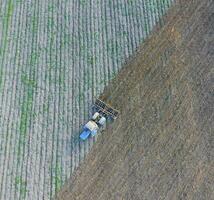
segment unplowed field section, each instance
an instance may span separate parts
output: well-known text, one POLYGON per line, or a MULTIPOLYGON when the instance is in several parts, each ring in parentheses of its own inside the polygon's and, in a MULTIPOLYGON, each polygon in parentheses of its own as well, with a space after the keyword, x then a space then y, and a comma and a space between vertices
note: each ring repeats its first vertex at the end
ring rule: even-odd
POLYGON ((165 23, 161 18, 172 4, 172 0, 87 0, 0 0, 0 200, 30 199, 35 200, 50 199, 84 158, 96 139, 91 139, 82 144, 78 139, 80 129, 90 116, 92 102, 100 94, 111 79, 116 75, 128 56, 132 54, 139 45, 148 36, 155 25, 161 26, 165 23))

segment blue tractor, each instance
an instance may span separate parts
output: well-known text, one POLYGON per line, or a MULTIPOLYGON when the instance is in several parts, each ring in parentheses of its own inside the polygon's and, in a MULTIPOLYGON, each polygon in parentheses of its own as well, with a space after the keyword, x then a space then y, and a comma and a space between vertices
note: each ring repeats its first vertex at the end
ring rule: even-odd
POLYGON ((82 140, 86 140, 91 134, 92 137, 96 135, 99 129, 101 129, 105 125, 107 120, 109 119, 112 120, 116 119, 119 113, 119 112, 99 99, 97 99, 94 104, 95 112, 90 120, 84 125, 82 133, 81 132, 80 137, 82 140))

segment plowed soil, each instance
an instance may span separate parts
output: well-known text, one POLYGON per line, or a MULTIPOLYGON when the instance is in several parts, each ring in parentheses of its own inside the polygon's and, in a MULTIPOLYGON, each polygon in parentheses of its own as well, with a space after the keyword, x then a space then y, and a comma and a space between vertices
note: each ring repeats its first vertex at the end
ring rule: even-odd
POLYGON ((208 200, 214 198, 214 123, 214 20, 214 3, 210 0, 180 0, 170 11, 166 19, 167 23, 165 27, 155 32, 138 51, 104 92, 101 98, 119 110, 121 116, 112 124, 108 125, 107 130, 103 132, 84 162, 58 194, 57 199, 64 200, 71 200, 75 199, 82 200, 113 200, 124 199, 128 200, 157 199, 189 199, 208 200))

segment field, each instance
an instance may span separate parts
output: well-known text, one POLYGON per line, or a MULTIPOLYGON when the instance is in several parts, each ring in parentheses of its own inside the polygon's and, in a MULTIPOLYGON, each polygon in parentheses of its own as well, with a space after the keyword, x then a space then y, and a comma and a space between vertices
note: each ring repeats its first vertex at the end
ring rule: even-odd
POLYGON ((91 113, 90 108, 95 98, 101 94, 104 88, 116 75, 130 55, 135 52, 136 48, 148 37, 155 26, 161 26, 165 23, 161 18, 172 4, 172 0, 119 0, 115 1, 79 0, 55 0, 51 1, 37 0, 0 0, 0 196, 0 200, 34 199, 51 199, 83 159, 91 148, 96 138, 83 143, 79 141, 78 136, 82 125, 89 117, 91 113))
POLYGON ((71 178, 57 195, 59 200, 68 200, 72 199, 85 200, 159 200, 211 200, 214 196, 214 95, 214 2, 210 0, 181 0, 168 11, 168 15, 165 19, 166 25, 152 34, 126 64, 115 79, 105 88, 101 98, 120 111, 120 115, 114 123, 110 124, 97 140, 87 157, 77 170, 72 174, 71 178))

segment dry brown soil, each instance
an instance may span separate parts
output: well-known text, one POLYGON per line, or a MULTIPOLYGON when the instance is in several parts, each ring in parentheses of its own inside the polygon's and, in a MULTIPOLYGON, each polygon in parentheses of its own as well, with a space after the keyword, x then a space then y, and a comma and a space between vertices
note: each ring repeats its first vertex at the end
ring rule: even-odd
POLYGON ((115 200, 170 199, 188 199, 209 200, 214 199, 214 117, 214 31, 214 2, 207 0, 180 0, 166 17, 167 23, 165 27, 156 31, 144 44, 104 92, 102 99, 109 103, 120 111, 120 117, 104 131, 84 162, 58 194, 57 199, 68 200, 74 199, 85 200, 115 200))

